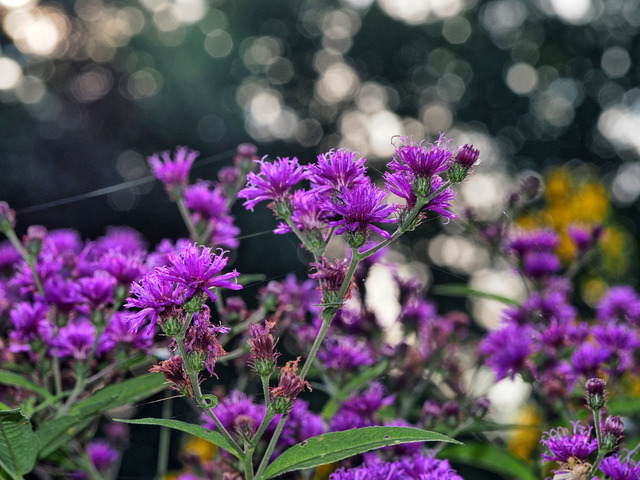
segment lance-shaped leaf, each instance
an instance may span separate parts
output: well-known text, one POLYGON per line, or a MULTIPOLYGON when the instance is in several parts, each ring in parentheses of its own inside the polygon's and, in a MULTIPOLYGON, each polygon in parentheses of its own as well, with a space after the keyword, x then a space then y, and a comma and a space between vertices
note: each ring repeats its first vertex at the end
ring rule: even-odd
POLYGON ((38 441, 29 421, 21 412, 18 408, 13 410, 0 410, 0 464, 1 470, 5 471, 11 478, 20 478, 33 469, 39 448, 38 441))
POLYGON ((226 450, 238 458, 242 459, 236 448, 223 436, 219 432, 210 430, 199 425, 193 424, 171 419, 166 419, 146 418, 144 419, 136 419, 132 420, 126 419, 113 419, 116 421, 132 424, 154 425, 166 427, 181 431, 192 435, 198 437, 226 450))
POLYGON ((47 399, 53 396, 44 388, 36 384, 25 378, 21 375, 13 372, 1 370, 0 373, 0 384, 11 385, 23 388, 39 394, 42 397, 47 399))
POLYGON ((460 442, 441 434, 411 427, 389 427, 375 426, 336 432, 327 433, 309 439, 288 449, 272 462, 266 470, 264 478, 272 478, 287 472, 313 467, 338 461, 351 456, 386 446, 407 443, 431 441, 446 442, 461 444, 460 442))

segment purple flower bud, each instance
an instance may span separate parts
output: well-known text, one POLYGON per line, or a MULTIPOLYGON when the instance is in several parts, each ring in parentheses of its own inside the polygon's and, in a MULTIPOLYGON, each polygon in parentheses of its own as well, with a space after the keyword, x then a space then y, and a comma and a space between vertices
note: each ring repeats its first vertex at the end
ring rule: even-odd
POLYGON ((605 391, 605 387, 606 385, 605 381, 599 378, 591 378, 586 381, 586 386, 588 394, 595 395, 604 395, 605 391))
POLYGON ((491 404, 490 400, 486 397, 481 397, 473 401, 475 402, 471 405, 470 412, 471 416, 477 420, 482 419, 487 413, 489 409, 491 404))
POLYGON ((8 203, 4 201, 0 201, 0 231, 7 232, 5 231, 12 230, 15 226, 15 211, 9 207, 8 203))
POLYGON ((613 450, 623 436, 624 428, 624 424, 619 416, 610 416, 606 418, 602 431, 602 438, 603 448, 608 451, 613 450))

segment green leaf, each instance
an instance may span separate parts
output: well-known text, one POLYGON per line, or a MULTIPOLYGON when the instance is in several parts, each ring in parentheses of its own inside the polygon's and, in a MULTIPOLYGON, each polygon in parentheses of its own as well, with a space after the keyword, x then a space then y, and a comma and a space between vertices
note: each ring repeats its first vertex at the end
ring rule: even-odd
POLYGON ((521 303, 516 300, 497 294, 492 293, 479 290, 473 289, 463 284, 450 284, 448 285, 440 285, 434 286, 432 290, 435 294, 447 296, 462 297, 475 297, 484 298, 497 301, 509 305, 519 306, 521 303))
POLYGON ((535 473, 530 465, 524 461, 516 457, 507 451, 487 443, 469 444, 462 446, 455 446, 449 447, 439 455, 451 461, 466 464, 477 467, 509 477, 520 480, 539 480, 540 476, 535 473))
POLYGON ((47 399, 52 396, 50 392, 44 388, 36 384, 25 378, 21 375, 13 372, 8 371, 0 370, 0 384, 10 385, 20 387, 39 394, 43 398, 47 399))
POLYGON ((39 448, 38 441, 29 421, 21 412, 18 408, 13 410, 0 410, 0 467, 13 478, 19 478, 33 469, 39 448))
POLYGON ((309 439, 288 449, 272 462, 266 470, 264 478, 272 478, 287 472, 308 468, 335 462, 351 456, 386 446, 406 443, 430 441, 448 442, 460 444, 460 442, 441 434, 411 427, 389 427, 375 426, 338 432, 327 433, 309 439))
POLYGON ((199 425, 193 424, 171 419, 166 419, 147 418, 143 419, 113 419, 116 421, 132 424, 153 425, 166 427, 181 431, 203 439, 226 450, 238 458, 242 460, 241 456, 233 445, 223 436, 219 432, 210 430, 199 425))
POLYGON ((37 429, 36 433, 40 441, 41 449, 38 457, 43 458, 52 453, 61 445, 67 442, 97 417, 108 410, 142 400, 166 388, 164 376, 156 374, 150 374, 132 378, 117 384, 110 385, 98 391, 89 397, 78 402, 72 407, 67 415, 45 422, 37 429))
POLYGON ((386 370, 388 366, 388 361, 384 360, 372 368, 367 369, 363 374, 356 377, 350 381, 334 396, 327 402, 322 412, 322 418, 326 420, 331 418, 337 410, 341 402, 347 399, 351 393, 358 390, 365 385, 369 384, 372 380, 383 374, 386 370))

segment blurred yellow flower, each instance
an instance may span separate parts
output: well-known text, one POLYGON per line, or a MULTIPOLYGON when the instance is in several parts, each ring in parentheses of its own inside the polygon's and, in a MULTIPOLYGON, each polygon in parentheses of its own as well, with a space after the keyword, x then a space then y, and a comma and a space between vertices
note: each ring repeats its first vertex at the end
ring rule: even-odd
POLYGON ((539 445, 541 432, 540 428, 541 418, 536 408, 526 404, 519 412, 515 423, 523 427, 513 430, 508 440, 508 450, 515 456, 524 460, 530 460, 533 454, 539 445))

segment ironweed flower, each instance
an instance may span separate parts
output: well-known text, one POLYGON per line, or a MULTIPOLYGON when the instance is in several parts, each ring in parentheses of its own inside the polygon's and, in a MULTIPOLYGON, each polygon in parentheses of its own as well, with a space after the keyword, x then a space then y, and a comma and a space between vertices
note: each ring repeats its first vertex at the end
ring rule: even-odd
POLYGON ((613 450, 617 445, 619 441, 623 438, 624 426, 622 419, 618 416, 608 416, 606 419, 602 428, 602 448, 607 451, 613 450))
POLYGON ((96 440, 88 443, 86 448, 89 459, 98 472, 104 473, 108 472, 110 468, 119 458, 119 453, 107 441, 101 440, 96 440))
POLYGON ((297 373, 298 365, 300 358, 299 356, 296 360, 290 361, 281 369, 278 387, 272 387, 270 390, 273 411, 277 414, 283 414, 288 412, 291 408, 298 395, 303 391, 306 386, 310 392, 312 389, 308 382, 303 380, 297 373))
POLYGON ((606 404, 607 393, 605 389, 605 381, 599 378, 591 378, 586 381, 586 389, 585 397, 587 402, 587 406, 591 409, 597 411, 601 410, 606 404))
POLYGON ((607 322, 615 320, 619 320, 623 322, 630 322, 634 324, 640 323, 640 298, 631 286, 622 285, 610 288, 604 295, 596 306, 596 319, 607 322))
MULTIPOLYGON (((230 395, 222 399, 215 408, 215 412, 222 425, 228 430, 233 430, 235 426, 239 424, 238 418, 245 418, 244 423, 253 425, 255 432, 265 416, 265 406, 256 404, 242 392, 238 390, 233 390, 230 395), (247 416, 252 421, 246 421, 247 416)), ((218 428, 208 415, 203 414, 201 418, 202 425, 212 431, 218 428)), ((277 420, 272 420, 267 429, 266 434, 272 433, 275 428, 275 424, 277 420)))
MULTIPOLYGON (((449 219, 455 220, 458 216, 450 211, 451 203, 455 198, 455 193, 449 187, 436 194, 435 193, 441 188, 444 182, 440 176, 433 176, 430 181, 429 190, 425 192, 425 198, 434 195, 420 210, 420 220, 424 218, 429 210, 449 219)), ((411 176, 404 172, 387 172, 382 176, 385 180, 385 185, 387 189, 405 200, 405 206, 400 209, 400 221, 417 205, 418 198, 414 192, 413 183, 411 176)))
POLYGON ((534 348, 532 336, 533 333, 531 328, 527 326, 520 326, 511 324, 490 333, 482 341, 478 349, 479 353, 487 358, 486 363, 493 368, 496 374, 497 381, 508 376, 513 379, 515 375, 525 368, 527 360, 534 352, 534 348))
POLYGON ((242 286, 231 280, 241 275, 236 270, 219 276, 220 271, 227 265, 228 258, 223 256, 226 252, 221 250, 219 255, 212 254, 211 249, 204 246, 200 247, 194 243, 177 253, 168 253, 168 260, 169 266, 158 271, 158 277, 163 280, 173 282, 183 287, 185 302, 195 296, 207 295, 214 303, 217 297, 211 289, 220 287, 235 290, 242 289, 242 286))
POLYGON ((276 322, 265 320, 264 325, 256 324, 250 324, 250 332, 251 338, 248 340, 251 347, 248 364, 252 370, 259 375, 268 377, 275 371, 277 359, 281 354, 275 350, 276 341, 271 333, 275 328, 276 322))
MULTIPOLYGON (((344 282, 349 262, 344 259, 335 259, 332 263, 324 257, 320 257, 320 262, 310 264, 310 267, 316 271, 308 275, 319 282, 325 297, 323 300, 327 303, 332 303, 336 301, 339 292, 344 282)), ((346 290, 344 298, 347 299, 351 296, 352 289, 356 287, 355 282, 352 277, 350 284, 346 290)))
POLYGON ((274 201, 269 205, 274 207, 277 214, 286 217, 286 211, 281 208, 289 208, 288 204, 291 188, 307 177, 305 170, 300 166, 296 157, 277 158, 273 163, 265 161, 266 156, 261 160, 257 161, 260 165, 260 173, 249 172, 247 176, 247 186, 238 193, 238 197, 247 199, 242 205, 253 211, 254 206, 262 201, 274 201))
POLYGON ((179 392, 183 395, 189 394, 193 398, 193 389, 190 378, 186 370, 183 359, 182 357, 178 355, 161 362, 157 365, 153 366, 149 371, 153 373, 162 373, 165 377, 170 388, 179 392))
POLYGON ((592 426, 588 427, 578 421, 572 422, 573 430, 571 433, 566 427, 559 427, 544 433, 540 443, 548 450, 542 456, 544 462, 553 461, 563 463, 567 463, 572 458, 580 461, 584 461, 597 449, 598 445, 597 439, 592 438, 592 426))
POLYGON ((369 182, 366 173, 367 169, 365 165, 366 159, 362 157, 356 161, 357 153, 341 149, 336 150, 331 150, 326 153, 318 155, 318 159, 317 164, 312 164, 307 167, 308 178, 312 185, 312 191, 316 194, 325 194, 338 193, 347 187, 347 189, 359 184, 364 184, 369 182))
POLYGON ((199 153, 188 148, 189 147, 176 147, 173 159, 168 151, 157 153, 148 158, 149 165, 154 176, 164 184, 167 191, 173 194, 183 189, 188 183, 189 172, 195 160, 199 153))
POLYGON ((628 454, 626 460, 622 460, 622 454, 616 454, 604 458, 601 463, 599 468, 606 476, 612 480, 640 480, 640 466, 634 461, 630 459, 628 454))
MULTIPOLYGON (((50 345, 51 354, 61 358, 72 357, 73 359, 82 361, 88 358, 93 346, 96 335, 96 327, 86 319, 82 318, 61 328, 51 340, 50 345)), ((102 342, 107 338, 101 337, 102 342)))
POLYGON ((396 171, 404 171, 409 172, 416 177, 429 180, 435 175, 447 169, 451 161, 452 152, 447 148, 450 141, 442 133, 437 142, 428 146, 423 145, 423 142, 417 143, 412 141, 411 137, 400 137, 402 145, 396 145, 396 150, 393 161, 388 164, 389 168, 396 171))
POLYGON ((326 368, 337 371, 344 372, 348 372, 361 366, 372 365, 374 362, 373 353, 366 343, 366 342, 355 337, 346 335, 346 336, 328 336, 318 352, 318 358, 326 368))
POLYGON ((127 319, 131 324, 131 332, 137 332, 148 317, 150 321, 146 329, 148 333, 152 333, 156 323, 161 323, 176 314, 182 306, 184 294, 184 287, 180 285, 175 285, 173 281, 160 277, 160 268, 146 275, 138 282, 131 284, 130 296, 127 300, 125 307, 130 308, 139 308, 139 312, 127 314, 127 319))
POLYGON ((448 175, 451 182, 458 183, 464 181, 471 171, 477 160, 479 155, 479 150, 473 148, 473 145, 465 144, 464 146, 459 148, 455 153, 448 169, 448 175))
POLYGON ((201 370, 203 364, 210 374, 215 376, 214 369, 218 358, 226 353, 224 349, 217 338, 217 334, 224 334, 230 331, 229 327, 211 325, 210 320, 209 308, 205 305, 203 309, 195 313, 193 320, 186 332, 184 340, 184 346, 189 364, 192 369, 197 371, 201 370))
POLYGON ((370 183, 357 184, 352 189, 345 189, 335 196, 331 207, 334 214, 342 217, 341 219, 328 222, 327 227, 338 227, 335 232, 338 236, 346 232, 350 235, 347 239, 353 248, 358 248, 365 244, 371 229, 385 238, 390 238, 391 234, 372 224, 376 222, 383 223, 392 223, 396 221, 388 217, 396 210, 395 206, 384 203, 385 191, 370 183))

